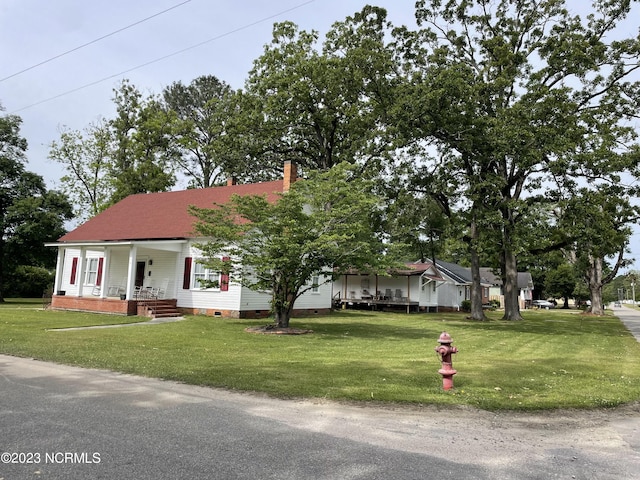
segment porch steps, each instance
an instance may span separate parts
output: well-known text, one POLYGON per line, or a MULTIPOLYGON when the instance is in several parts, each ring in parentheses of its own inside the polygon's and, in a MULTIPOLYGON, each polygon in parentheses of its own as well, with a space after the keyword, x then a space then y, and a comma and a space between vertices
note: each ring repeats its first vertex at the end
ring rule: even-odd
POLYGON ((160 318, 179 317, 183 314, 177 309, 175 305, 175 301, 169 301, 157 300, 149 302, 145 305, 147 314, 147 316, 154 318, 160 318))

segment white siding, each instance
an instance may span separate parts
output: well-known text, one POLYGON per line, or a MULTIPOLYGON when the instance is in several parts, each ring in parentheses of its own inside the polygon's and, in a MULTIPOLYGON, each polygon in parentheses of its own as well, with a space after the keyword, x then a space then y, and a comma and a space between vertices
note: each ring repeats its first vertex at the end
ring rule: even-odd
POLYGON ((208 310, 231 310, 236 311, 240 310, 242 291, 242 287, 238 284, 234 282, 230 282, 228 291, 222 291, 214 289, 202 289, 193 285, 193 278, 194 266, 192 265, 191 270, 190 289, 184 289, 183 284, 185 260, 186 257, 192 257, 194 265, 198 258, 202 258, 201 253, 190 244, 185 244, 182 252, 179 256, 175 265, 176 273, 174 277, 177 285, 177 307, 208 310))
MULTIPOLYGON (((137 252, 137 262, 145 261, 145 274, 143 286, 148 287, 162 287, 166 282, 167 286, 165 294, 165 298, 176 298, 176 253, 165 251, 140 248, 137 252)), ((125 269, 124 278, 126 278, 127 258, 125 255, 123 265, 125 269)))
POLYGON ((125 290, 127 285, 128 263, 128 258, 129 254, 128 249, 112 249, 109 255, 110 259, 108 273, 108 277, 105 281, 105 285, 107 286, 119 287, 125 290))
POLYGON ((329 308, 331 307, 331 295, 332 289, 331 282, 326 282, 326 277, 320 277, 317 292, 314 292, 310 290, 301 295, 295 303, 294 309, 307 309, 311 310, 329 308))
POLYGON ((103 256, 103 252, 99 251, 86 250, 84 253, 85 262, 80 262, 81 249, 65 249, 63 275, 60 290, 66 291, 66 295, 77 295, 79 290, 79 286, 82 282, 84 296, 91 295, 94 287, 94 281, 90 284, 86 283, 86 271, 88 263, 86 259, 97 259, 103 256), (70 283, 74 258, 78 258, 74 285, 70 283), (81 263, 83 264, 83 271, 79 271, 81 263))
POLYGON ((449 281, 443 284, 438 287, 438 305, 444 307, 452 307, 458 309, 461 305, 462 301, 465 300, 465 287, 456 285, 452 282, 449 281))
POLYGON ((78 287, 78 282, 79 276, 76 272, 76 282, 75 286, 70 283, 73 259, 74 258, 80 258, 80 249, 65 249, 64 253, 62 277, 60 289, 66 292, 66 295, 77 295, 78 287))
POLYGON ((259 311, 270 310, 271 306, 271 294, 267 292, 260 292, 252 290, 246 287, 242 287, 241 296, 241 301, 240 310, 244 311, 261 310, 259 311))
POLYGON ((420 298, 419 302, 421 307, 434 307, 438 306, 439 294, 439 287, 437 286, 441 284, 424 276, 420 278, 419 284, 420 292, 420 298))

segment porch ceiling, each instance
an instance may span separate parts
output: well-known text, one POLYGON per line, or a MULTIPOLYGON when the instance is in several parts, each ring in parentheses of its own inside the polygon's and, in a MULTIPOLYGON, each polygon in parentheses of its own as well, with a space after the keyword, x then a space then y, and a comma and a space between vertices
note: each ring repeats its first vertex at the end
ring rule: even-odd
POLYGON ((181 240, 143 241, 102 242, 66 242, 48 243, 44 246, 63 248, 78 248, 82 247, 90 249, 95 249, 102 250, 107 248, 122 247, 129 247, 133 246, 150 249, 174 252, 181 252, 183 244, 187 243, 187 239, 179 239, 181 240))

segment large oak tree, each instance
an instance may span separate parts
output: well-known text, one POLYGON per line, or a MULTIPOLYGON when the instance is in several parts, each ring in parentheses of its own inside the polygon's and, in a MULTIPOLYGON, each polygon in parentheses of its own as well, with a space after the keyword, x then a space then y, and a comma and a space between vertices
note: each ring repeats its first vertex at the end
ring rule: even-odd
MULTIPOLYGON (((640 84, 631 80, 633 72, 639 68, 637 60, 640 44, 639 37, 613 40, 616 25, 628 16, 631 6, 629 1, 595 1, 590 16, 571 15, 563 1, 479 0, 447 1, 417 1, 417 17, 423 29, 405 33, 406 61, 413 73, 398 111, 408 131, 418 138, 435 141, 440 148, 451 153, 444 169, 461 173, 466 192, 472 271, 476 270, 480 228, 498 232, 492 240, 498 245, 505 295, 505 319, 520 319, 517 283, 517 258, 530 247, 521 225, 534 201, 543 201, 544 182, 553 178, 572 178, 583 173, 585 162, 592 158, 585 155, 595 145, 600 149, 631 149, 635 136, 626 122, 636 116, 640 108, 640 84)), ((599 172, 603 177, 626 169, 624 164, 598 162, 599 172)), ((475 297, 474 317, 483 318, 475 297)))

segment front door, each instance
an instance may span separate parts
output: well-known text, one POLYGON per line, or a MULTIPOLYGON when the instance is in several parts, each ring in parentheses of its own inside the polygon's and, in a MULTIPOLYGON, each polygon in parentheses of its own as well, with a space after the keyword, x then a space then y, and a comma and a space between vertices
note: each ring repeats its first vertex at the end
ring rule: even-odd
POLYGON ((146 263, 143 261, 139 261, 136 263, 136 267, 135 286, 138 287, 142 287, 144 282, 145 275, 145 271, 146 263))

